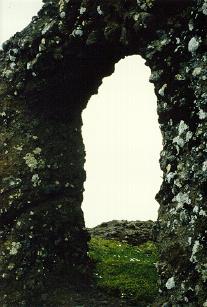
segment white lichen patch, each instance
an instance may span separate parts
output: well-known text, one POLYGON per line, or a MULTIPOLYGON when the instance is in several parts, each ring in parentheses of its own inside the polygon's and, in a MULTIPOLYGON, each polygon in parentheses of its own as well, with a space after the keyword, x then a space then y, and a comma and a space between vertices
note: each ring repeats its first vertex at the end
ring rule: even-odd
POLYGON ((192 262, 197 262, 197 260, 196 255, 200 246, 200 243, 197 239, 194 243, 192 250, 192 252, 190 260, 192 262))
POLYGON ((11 271, 15 266, 15 264, 13 263, 9 263, 8 267, 9 268, 7 269, 11 271))
POLYGON ((186 123, 182 120, 181 120, 178 127, 178 131, 179 135, 180 135, 185 131, 189 128, 188 127, 186 123))
POLYGON ((186 139, 185 137, 186 142, 187 142, 192 138, 193 134, 191 131, 188 131, 186 134, 186 139))
POLYGON ((171 169, 171 164, 168 164, 166 168, 166 171, 169 173, 171 169))
POLYGON ((22 223, 20 222, 22 221, 17 221, 16 225, 19 227, 20 227, 22 223))
POLYGON ((41 35, 45 35, 53 26, 56 22, 54 19, 53 21, 48 24, 43 27, 45 28, 43 28, 41 33, 43 34, 41 35))
POLYGON ((2 74, 2 76, 6 78, 7 79, 11 78, 13 74, 12 70, 9 70, 5 69, 2 74))
POLYGON ((175 173, 171 172, 167 174, 166 177, 167 182, 170 183, 171 180, 175 177, 175 173))
POLYGON ((201 71, 202 71, 201 67, 196 67, 196 69, 195 67, 192 73, 192 74, 194 77, 200 75, 201 71))
POLYGON ((167 84, 164 84, 159 90, 158 92, 160 96, 164 97, 166 88, 167 88, 167 84))
POLYGON ((62 19, 65 18, 66 14, 63 10, 61 13, 60 11, 60 16, 62 19))
POLYGON ((72 34, 75 38, 75 36, 80 36, 80 38, 83 34, 83 30, 79 27, 75 29, 74 29, 72 33, 72 34))
POLYGON ((138 21, 140 15, 139 14, 135 14, 133 17, 134 21, 138 21))
POLYGON ((38 174, 34 174, 32 177, 31 182, 32 180, 32 185, 35 187, 39 186, 41 183, 41 179, 40 179, 38 174))
POLYGON ((180 212, 180 220, 182 221, 186 221, 187 219, 187 217, 186 210, 184 210, 180 212))
POLYGON ((15 54, 19 54, 17 53, 19 52, 17 48, 15 48, 13 49, 10 50, 15 54))
POLYGON ((38 162, 33 153, 27 153, 23 159, 25 160, 25 162, 30 169, 32 171, 36 169, 38 165, 38 162))
POLYGON ((20 185, 22 181, 21 178, 18 178, 10 177, 10 179, 8 183, 10 187, 16 187, 20 185))
POLYGON ((175 143, 179 146, 178 148, 177 146, 177 150, 179 153, 179 147, 182 147, 183 147, 185 143, 183 139, 181 137, 177 136, 178 137, 173 138, 173 143, 175 143))
POLYGON ((203 162, 202 167, 202 171, 205 172, 207 171, 207 160, 203 162))
POLYGON ((41 257, 45 257, 46 255, 46 251, 44 247, 40 247, 42 248, 37 252, 37 255, 41 257))
POLYGON ((191 245, 192 243, 192 237, 188 237, 188 244, 191 245))
POLYGON ((188 24, 188 27, 191 32, 194 28, 194 24, 193 20, 190 20, 188 24))
POLYGON ((183 204, 187 203, 185 204, 191 204, 191 201, 188 194, 186 193, 179 192, 173 199, 173 201, 178 203, 178 206, 179 204, 182 208, 183 204))
POLYGON ((163 70, 158 70, 156 71, 151 71, 151 74, 149 78, 149 81, 152 82, 158 81, 163 72, 163 70))
POLYGON ((14 56, 9 55, 9 59, 11 62, 15 62, 16 61, 16 57, 14 56))
POLYGON ((175 282, 174 277, 172 277, 168 279, 165 285, 167 286, 165 287, 169 290, 174 288, 175 286, 175 282))
MULTIPOLYGON (((207 1, 205 0, 202 6, 202 11, 204 15, 207 15, 207 1)), ((206 305, 207 307, 207 304, 206 305)))
POLYGON ((199 208, 196 204, 196 206, 194 206, 193 211, 194 213, 198 213, 199 212, 199 208))
POLYGON ((20 249, 21 245, 21 243, 19 242, 12 242, 11 245, 11 247, 7 249, 9 249, 9 254, 12 255, 16 255, 17 254, 19 249, 20 249))
POLYGON ((63 0, 59 0, 59 11, 62 12, 64 10, 65 6, 65 1, 63 0))
POLYGON ((181 80, 185 80, 185 75, 177 74, 175 75, 175 79, 181 81, 181 80))
POLYGON ((189 42, 188 45, 188 51, 192 53, 195 53, 197 50, 200 44, 200 40, 196 37, 192 37, 189 42))
POLYGON ((206 118, 207 118, 207 113, 205 112, 201 109, 200 109, 198 113, 199 119, 203 119, 202 120, 206 118))
POLYGON ((41 44, 44 45, 45 45, 46 41, 47 40, 43 37, 41 40, 41 44))
POLYGON ((2 117, 6 117, 6 115, 5 111, 1 112, 0 113, 1 118, 2 117))
POLYGON ((31 62, 28 62, 27 65, 27 70, 28 70, 32 69, 32 65, 33 66, 31 62))
POLYGON ((19 199, 22 195, 22 192, 19 188, 16 192, 15 190, 15 193, 11 194, 9 197, 10 201, 11 200, 19 199))
POLYGON ((86 12, 86 8, 85 7, 81 7, 79 10, 80 14, 81 15, 85 13, 86 12))
POLYGON ((22 151, 23 147, 23 145, 17 145, 13 147, 15 148, 14 149, 18 151, 22 151))
POLYGON ((40 168, 44 166, 44 162, 39 156, 42 150, 40 150, 42 149, 38 147, 34 149, 32 153, 28 153, 22 158, 26 161, 25 162, 30 169, 30 170, 32 173, 35 169, 40 168), (36 157, 37 156, 39 157, 36 157))
POLYGON ((42 151, 43 150, 39 147, 36 147, 33 151, 34 154, 39 155, 42 151))
POLYGON ((99 15, 103 15, 103 11, 102 11, 100 6, 97 6, 97 11, 99 15))
POLYGON ((16 67, 16 63, 13 62, 9 65, 12 70, 16 67))
POLYGON ((200 209, 199 214, 201 216, 207 216, 207 213, 202 209, 200 209))
POLYGON ((192 138, 193 134, 191 131, 187 131, 189 128, 187 124, 182 120, 181 120, 178 127, 178 137, 177 135, 174 139, 173 137, 173 143, 177 144, 176 148, 179 153, 179 147, 183 147, 185 144, 187 142, 192 138))
POLYGON ((203 282, 206 282, 207 280, 207 263, 200 265, 200 267, 198 271, 202 274, 201 275, 203 282))

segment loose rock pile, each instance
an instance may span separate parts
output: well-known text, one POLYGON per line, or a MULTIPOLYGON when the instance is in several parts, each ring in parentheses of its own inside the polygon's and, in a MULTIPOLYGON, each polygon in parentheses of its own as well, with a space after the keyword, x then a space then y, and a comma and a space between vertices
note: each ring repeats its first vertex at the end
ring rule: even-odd
POLYGON ((111 220, 113 221, 105 222, 93 228, 88 229, 89 233, 93 236, 99 236, 105 239, 112 239, 128 243, 134 245, 138 245, 146 242, 150 240, 153 241, 155 240, 153 233, 153 229, 156 223, 150 220, 148 221, 138 221, 116 220, 111 220))

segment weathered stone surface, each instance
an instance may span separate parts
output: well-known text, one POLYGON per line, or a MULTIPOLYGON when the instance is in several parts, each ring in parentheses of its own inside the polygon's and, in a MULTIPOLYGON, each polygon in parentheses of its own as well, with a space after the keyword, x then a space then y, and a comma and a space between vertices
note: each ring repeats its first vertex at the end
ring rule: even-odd
POLYGON ((112 239, 127 243, 129 244, 136 245, 142 244, 148 241, 154 241, 154 237, 153 230, 155 226, 155 222, 151 221, 137 221, 117 220, 111 220, 113 221, 105 222, 95 227, 91 228, 88 229, 88 233, 89 232, 91 236, 97 236, 101 237, 105 239, 112 239))
POLYGON ((43 8, 27 28, 8 41, 0 53, 0 117, 1 121, 0 136, 1 141, 0 156, 1 203, 0 216, 1 239, 0 246, 0 302, 9 306, 36 306, 45 296, 48 280, 52 285, 54 277, 64 279, 74 279, 81 264, 84 269, 87 263, 87 239, 81 207, 83 184, 85 177, 83 167, 85 154, 81 134, 81 113, 91 95, 96 94, 102 78, 113 73, 115 63, 127 55, 138 54, 143 56, 152 72, 150 80, 154 83, 157 99, 159 122, 163 137, 163 149, 161 153, 160 164, 163 171, 163 183, 157 196, 160 206, 157 230, 160 258, 158 266, 160 277, 160 296, 154 306, 175 304, 173 306, 207 306, 207 300, 207 207, 207 150, 206 146, 207 134, 207 87, 206 83, 207 43, 206 33, 207 15, 207 0, 92 0, 45 0, 43 8))

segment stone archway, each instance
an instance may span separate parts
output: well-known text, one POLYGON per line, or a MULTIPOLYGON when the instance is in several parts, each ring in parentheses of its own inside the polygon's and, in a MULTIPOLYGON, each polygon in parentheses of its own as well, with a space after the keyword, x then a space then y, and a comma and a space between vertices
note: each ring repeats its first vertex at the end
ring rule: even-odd
POLYGON ((160 256, 158 267, 160 278, 160 298, 155 302, 155 306, 165 303, 180 306, 207 306, 206 227, 206 173, 207 169, 206 150, 206 38, 205 29, 207 10, 206 1, 118 0, 108 1, 75 0, 45 1, 44 6, 28 27, 5 43, 0 54, 1 80, 0 84, 1 154, 0 166, 1 186, 1 203, 0 216, 1 238, 0 250, 1 254, 1 302, 10 304, 37 304, 40 295, 54 278, 74 281, 78 274, 84 275, 87 265, 87 239, 81 207, 83 187, 85 176, 83 168, 85 154, 81 134, 81 112, 92 94, 96 93, 102 78, 112 73, 116 62, 126 55, 140 54, 152 70, 151 80, 154 84, 158 102, 159 121, 163 137, 163 150, 161 154, 160 163, 164 176, 162 187, 157 195, 160 205, 159 217, 156 230, 160 256))

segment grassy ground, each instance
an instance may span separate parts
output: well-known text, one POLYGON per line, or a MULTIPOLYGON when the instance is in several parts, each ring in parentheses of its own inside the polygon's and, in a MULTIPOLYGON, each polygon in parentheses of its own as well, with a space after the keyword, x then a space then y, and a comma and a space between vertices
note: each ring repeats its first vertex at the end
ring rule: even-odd
POLYGON ((148 242, 139 246, 133 246, 113 240, 107 240, 97 237, 92 237, 90 244, 90 249, 89 253, 90 257, 96 264, 95 273, 98 286, 109 293, 117 295, 123 298, 127 298, 132 301, 146 304, 152 302, 156 296, 158 290, 157 285, 157 275, 155 265, 157 258, 157 251, 154 243, 148 242))
POLYGON ((134 246, 113 240, 106 240, 99 237, 92 237, 89 247, 89 253, 92 263, 93 273, 90 277, 87 282, 83 280, 78 281, 77 285, 69 283, 67 284, 55 281, 53 287, 49 287, 46 299, 47 303, 41 305, 45 307, 127 307, 131 306, 138 307, 145 307, 150 306, 157 294, 157 275, 155 265, 157 261, 157 251, 154 243, 150 242, 138 246, 134 246))

